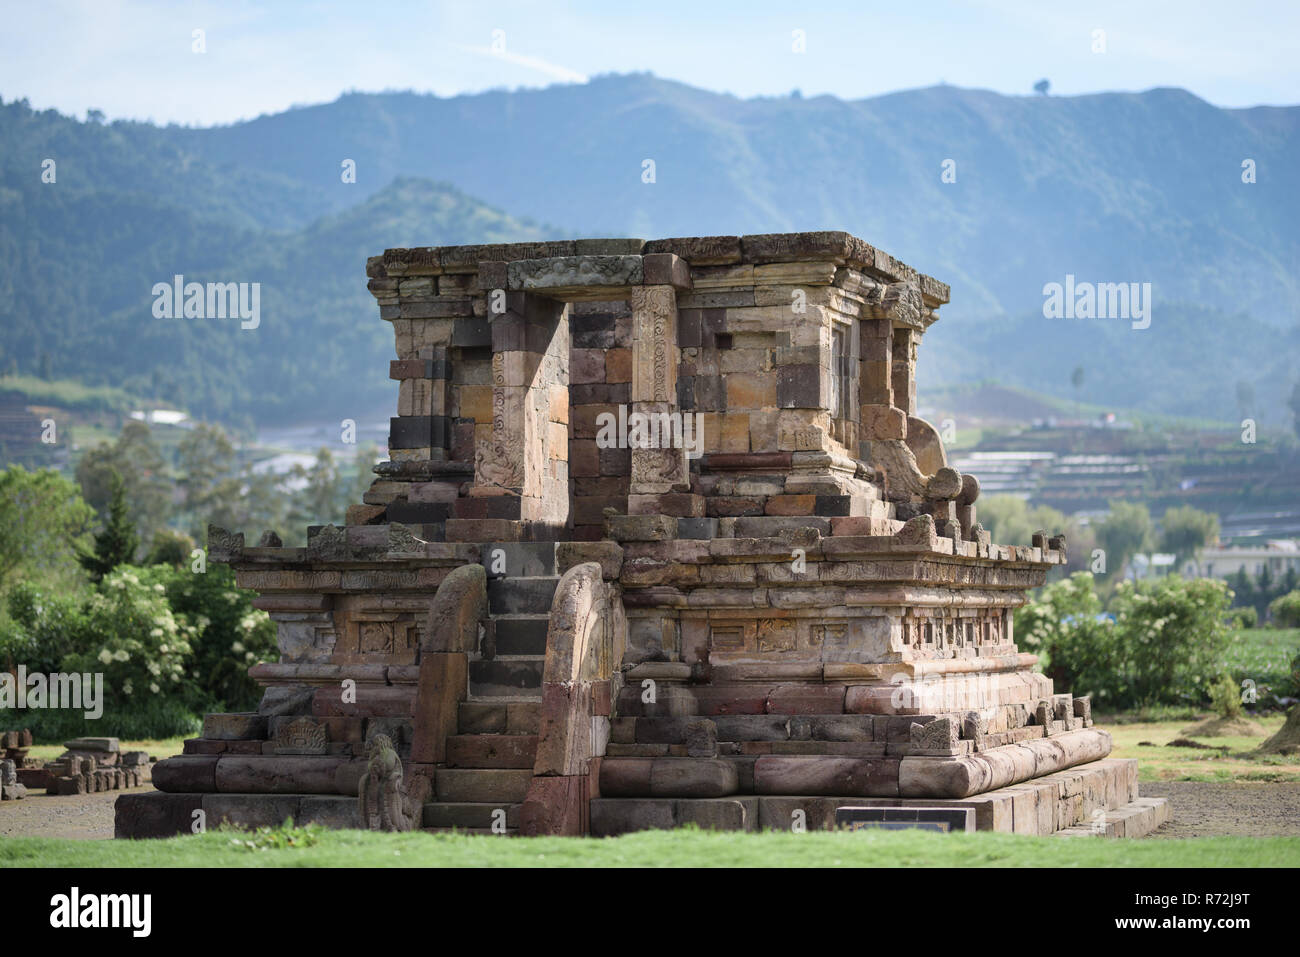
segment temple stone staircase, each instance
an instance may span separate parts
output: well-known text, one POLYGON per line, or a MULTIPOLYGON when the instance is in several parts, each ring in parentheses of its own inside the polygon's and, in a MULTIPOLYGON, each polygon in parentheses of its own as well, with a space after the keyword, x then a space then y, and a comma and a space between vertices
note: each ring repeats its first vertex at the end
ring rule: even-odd
POLYGON ((546 644, 551 605, 559 579, 555 569, 555 543, 501 543, 482 546, 483 561, 488 570, 488 618, 483 621, 479 649, 469 663, 468 698, 459 705, 457 734, 448 738, 445 764, 435 771, 434 800, 423 806, 423 830, 437 832, 454 829, 472 833, 517 834, 520 809, 532 776, 536 750, 546 644))

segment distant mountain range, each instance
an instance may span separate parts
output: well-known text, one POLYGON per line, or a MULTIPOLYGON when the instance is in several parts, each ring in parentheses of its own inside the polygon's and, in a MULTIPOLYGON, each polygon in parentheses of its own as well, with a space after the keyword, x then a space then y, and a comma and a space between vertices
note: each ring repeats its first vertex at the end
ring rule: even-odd
POLYGON ((0 107, 0 369, 115 384, 230 421, 265 422, 360 412, 392 398, 382 370, 393 344, 364 288, 363 258, 392 246, 609 235, 658 236, 844 228, 952 285, 952 301, 923 346, 922 383, 997 379, 1089 401, 1231 420, 1250 397, 1261 421, 1283 424, 1300 341, 1300 107, 1221 110, 1179 89, 1076 97, 1013 97, 945 86, 850 102, 829 97, 737 99, 645 75, 603 76, 583 85, 444 98, 404 93, 361 94, 228 126, 198 129, 80 121, 13 102, 0 107), (262 282, 262 327, 152 318, 150 288, 178 273, 197 280, 262 282), (1070 274, 1085 282, 1151 282, 1154 302, 1151 329, 1133 331, 1121 320, 1044 320, 1043 287, 1070 274), (56 183, 40 180, 44 159, 56 160, 56 183), (356 183, 342 182, 343 161, 355 162, 356 183), (1253 161, 1256 183, 1241 182, 1245 160, 1253 161), (1071 372, 1082 365, 1083 386, 1071 385, 1071 372))

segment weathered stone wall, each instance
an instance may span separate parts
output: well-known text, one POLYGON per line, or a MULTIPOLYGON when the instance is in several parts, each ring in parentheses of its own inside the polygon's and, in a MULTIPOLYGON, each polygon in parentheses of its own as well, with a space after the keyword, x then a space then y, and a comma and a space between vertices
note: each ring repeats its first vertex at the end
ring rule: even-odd
MULTIPOLYGON (((715 456, 774 456, 770 462, 739 462, 740 470, 804 471, 832 479, 822 490, 870 498, 867 482, 886 500, 952 502, 961 476, 930 482, 935 457, 921 454, 936 443, 932 428, 914 418, 917 343, 947 297, 947 287, 842 232, 659 240, 607 240, 390 250, 367 265, 382 317, 394 323, 399 358, 390 373, 401 382, 398 417, 393 420, 391 455, 357 520, 447 524, 420 532, 426 537, 473 541, 549 538, 591 540, 600 536, 603 510, 686 518, 729 517, 726 503, 708 510, 717 471, 672 449, 594 448, 601 414, 698 415, 704 438, 697 450, 715 456), (569 448, 561 451, 558 431, 567 424, 569 448)), ((810 514, 798 500, 775 502, 776 514, 810 514)), ((954 510, 927 506, 938 522, 959 520, 954 510)))
POLYGON ((599 446, 597 440, 602 415, 617 417, 619 408, 631 403, 632 363, 632 309, 627 301, 575 303, 570 320, 572 347, 570 354, 570 442, 569 465, 572 482, 572 540, 593 542, 604 536, 604 508, 626 513, 631 472, 631 449, 599 446))

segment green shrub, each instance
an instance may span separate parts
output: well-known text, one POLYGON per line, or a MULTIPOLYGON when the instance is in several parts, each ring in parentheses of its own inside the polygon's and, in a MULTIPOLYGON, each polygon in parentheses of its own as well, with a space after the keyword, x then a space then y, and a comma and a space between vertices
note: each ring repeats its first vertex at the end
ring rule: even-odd
POLYGON ((166 565, 178 568, 187 565, 191 559, 191 553, 195 546, 194 540, 184 533, 164 527, 154 534, 147 557, 143 563, 148 566, 157 565, 166 565))
POLYGON ((1280 627, 1287 628, 1300 627, 1300 589, 1290 592, 1275 599, 1269 604, 1268 608, 1272 621, 1280 627))
POLYGON ((1101 617, 1102 603, 1095 590, 1094 578, 1089 572, 1078 572, 1061 581, 1045 586, 1034 601, 1015 612, 1014 630, 1017 643, 1022 649, 1039 654, 1043 669, 1061 689, 1088 689, 1102 702, 1109 696, 1111 684, 1107 672, 1114 659, 1115 632, 1113 622, 1101 617))
POLYGON ((8 668, 25 665, 29 673, 48 673, 60 671, 63 659, 77 649, 77 643, 86 631, 83 609, 84 597, 75 595, 63 595, 29 581, 19 581, 11 587, 6 601, 9 619, 0 635, 0 661, 8 668))
POLYGON ((1231 628, 1248 629, 1256 627, 1258 623, 1258 614, 1255 608, 1248 606, 1230 608, 1226 624, 1231 628))
POLYGON ((1102 606, 1089 573, 1079 573, 1042 589, 1036 600, 1015 612, 1015 631, 1018 644, 1043 656, 1045 670, 1060 690, 1092 694, 1100 708, 1122 708, 1202 702, 1219 673, 1229 634, 1223 622, 1230 597, 1225 582, 1200 579, 1186 581, 1174 575, 1141 584, 1120 582, 1110 603, 1114 621, 1100 615, 1102 606))
POLYGON ((91 592, 69 596, 53 594, 25 581, 15 584, 8 597, 9 621, 0 633, 0 663, 24 664, 29 673, 103 673, 103 718, 87 722, 81 712, 28 711, 21 720, 44 738, 56 740, 82 734, 163 737, 192 733, 198 727, 198 716, 208 711, 255 710, 262 690, 248 675, 249 666, 259 661, 276 661, 276 629, 266 613, 252 607, 253 593, 236 587, 229 567, 215 564, 202 574, 193 573, 188 564, 180 568, 164 565, 150 567, 120 566, 108 573, 91 592))
POLYGON ((1240 688, 1235 680, 1229 675, 1225 673, 1210 687, 1210 697, 1212 706, 1215 713, 1224 718, 1230 718, 1242 716, 1243 711, 1240 688))
POLYGON ((1147 582, 1123 581, 1117 588, 1110 608, 1116 616, 1127 696, 1133 704, 1203 700, 1212 681, 1218 676, 1230 636, 1222 621, 1231 597, 1225 582, 1208 579, 1184 579, 1173 575, 1147 582))

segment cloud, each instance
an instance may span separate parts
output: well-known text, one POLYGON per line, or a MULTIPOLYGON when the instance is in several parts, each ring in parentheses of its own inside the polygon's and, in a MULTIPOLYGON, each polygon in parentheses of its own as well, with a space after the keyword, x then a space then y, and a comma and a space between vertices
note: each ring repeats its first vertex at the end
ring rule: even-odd
POLYGON ((589 76, 540 58, 514 53, 505 49, 498 50, 485 46, 460 46, 463 50, 480 55, 498 59, 536 71, 560 81, 580 84, 588 82, 589 76))

